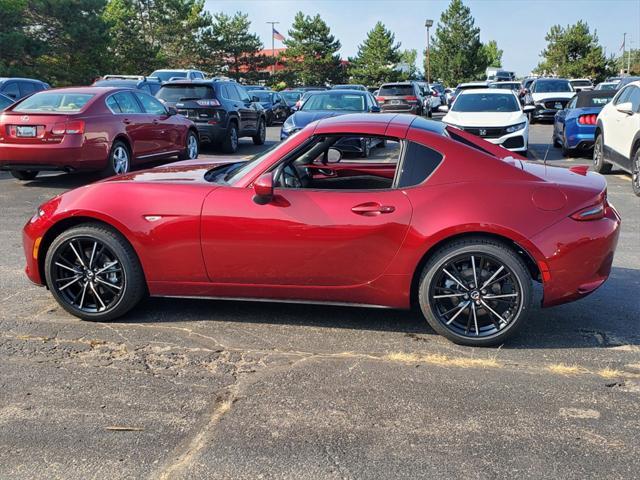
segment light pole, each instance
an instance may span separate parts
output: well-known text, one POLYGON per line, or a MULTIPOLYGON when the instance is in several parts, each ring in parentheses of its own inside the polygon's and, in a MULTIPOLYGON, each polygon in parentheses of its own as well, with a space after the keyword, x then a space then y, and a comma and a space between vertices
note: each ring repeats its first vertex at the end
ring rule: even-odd
POLYGON ((430 86, 430 32, 430 28, 433 24, 433 20, 429 19, 425 19, 425 26, 427 30, 427 47, 426 52, 427 74, 427 82, 430 86))

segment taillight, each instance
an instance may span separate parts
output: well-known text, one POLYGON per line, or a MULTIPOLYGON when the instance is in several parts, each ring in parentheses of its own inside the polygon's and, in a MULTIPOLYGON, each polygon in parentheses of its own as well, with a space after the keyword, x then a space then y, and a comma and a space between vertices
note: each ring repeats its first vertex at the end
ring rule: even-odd
POLYGON ((69 121, 65 123, 60 123, 54 125, 51 131, 53 135, 78 134, 84 134, 85 128, 85 122, 81 120, 74 121, 69 121))
POLYGON ((596 125, 597 121, 597 115, 593 114, 589 114, 587 115, 580 115, 578 118, 578 123, 584 125, 596 125))
POLYGON ((589 221, 601 219, 605 216, 605 209, 607 205, 606 194, 607 193, 603 193, 600 200, 595 204, 580 210, 571 215, 571 218, 578 221, 589 221))
POLYGON ((384 103, 386 100, 386 98, 381 96, 377 96, 379 97, 375 97, 377 102, 380 103, 384 103))
POLYGON ((407 101, 412 102, 417 102, 417 100, 418 100, 416 96, 406 96, 403 98, 407 101))
POLYGON ((435 97, 439 97, 439 93, 435 90, 432 91, 432 96, 435 97))
POLYGON ((220 102, 216 99, 204 99, 202 100, 197 100, 196 103, 201 106, 220 106, 220 102))

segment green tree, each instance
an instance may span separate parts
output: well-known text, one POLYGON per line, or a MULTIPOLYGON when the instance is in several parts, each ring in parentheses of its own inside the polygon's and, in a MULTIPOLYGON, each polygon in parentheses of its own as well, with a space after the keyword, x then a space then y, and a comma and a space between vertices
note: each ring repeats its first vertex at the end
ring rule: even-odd
POLYGON ((482 51, 485 61, 487 67, 502 67, 502 58, 503 50, 498 48, 497 42, 494 40, 492 40, 482 46, 482 51))
POLYGON ((223 73, 235 78, 245 77, 243 78, 254 80, 257 75, 257 69, 268 65, 270 58, 257 54, 263 49, 263 45, 258 36, 249 31, 251 23, 248 18, 248 14, 238 12, 232 16, 221 13, 215 14, 211 28, 205 35, 205 43, 209 51, 210 70, 219 73, 223 73))
POLYGON ((626 71, 629 66, 629 75, 640 75, 640 49, 631 49, 630 51, 626 51, 618 57, 612 60, 613 65, 611 67, 614 72, 626 71))
POLYGON ((43 50, 45 45, 29 33, 30 27, 27 16, 28 6, 28 0, 0 0, 0 76, 29 76, 33 75, 35 60, 43 50))
POLYGON ((338 52, 341 47, 340 42, 332 35, 328 26, 319 15, 312 16, 306 16, 301 12, 297 12, 292 27, 288 32, 289 38, 283 41, 287 48, 285 65, 295 76, 297 82, 308 85, 323 85, 329 82, 337 83, 343 81, 345 70, 342 66, 338 52))
POLYGON ((459 83, 483 77, 487 65, 482 45, 479 38, 480 29, 476 27, 470 9, 463 4, 462 0, 452 0, 447 9, 442 13, 436 29, 435 35, 431 37, 430 61, 432 78, 440 78, 445 84, 454 86, 459 83))
POLYGON ((387 30, 382 22, 377 22, 373 29, 367 33, 367 37, 362 44, 358 46, 358 52, 356 56, 350 59, 349 74, 352 80, 356 83, 367 85, 379 85, 382 83, 395 80, 399 77, 399 73, 396 68, 397 64, 401 62, 400 43, 395 43, 395 36, 391 31, 387 30))
POLYGON ((552 74, 564 77, 586 77, 600 81, 611 73, 611 66, 605 55, 602 47, 595 32, 591 33, 588 24, 579 20, 576 24, 563 27, 559 25, 552 26, 546 36, 547 46, 541 53, 542 60, 536 68, 536 72, 543 74, 552 74))
POLYGON ((419 73, 416 65, 417 57, 417 49, 406 49, 400 52, 400 61, 398 65, 398 79, 402 81, 418 79, 419 73))
POLYGON ((111 52, 116 73, 147 74, 154 69, 163 67, 184 68, 199 66, 204 63, 206 52, 203 48, 202 38, 207 29, 211 26, 211 15, 204 10, 204 0, 109 0, 103 17, 109 23, 109 32, 111 40, 111 52))
POLYGON ((107 26, 102 17, 105 6, 105 0, 30 0, 25 17, 29 24, 32 39, 41 45, 40 55, 35 59, 33 68, 36 75, 55 85, 86 84, 97 78, 110 63, 107 48, 109 40, 107 26))

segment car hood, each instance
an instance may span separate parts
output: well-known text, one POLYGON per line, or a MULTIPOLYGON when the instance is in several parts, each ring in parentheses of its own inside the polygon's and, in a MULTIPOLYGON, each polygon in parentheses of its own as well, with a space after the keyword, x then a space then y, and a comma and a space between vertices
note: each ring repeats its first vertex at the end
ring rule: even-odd
POLYGON ((545 92, 543 93, 532 93, 531 96, 534 102, 538 102, 543 101, 549 99, 571 99, 577 92, 545 92))
POLYGON ((344 111, 324 110, 320 110, 316 111, 298 111, 293 114, 288 121, 293 124, 296 128, 302 128, 311 123, 315 121, 320 119, 338 116, 353 112, 344 111))
POLYGON ((503 127, 523 122, 527 119, 521 111, 511 112, 461 112, 449 111, 443 119, 443 122, 457 126, 468 127, 503 127))
POLYGON ((237 162, 246 159, 230 158, 223 159, 207 160, 196 159, 172 163, 145 170, 137 171, 122 175, 111 177, 101 182, 138 182, 169 183, 204 183, 209 184, 204 177, 205 173, 214 167, 237 162))

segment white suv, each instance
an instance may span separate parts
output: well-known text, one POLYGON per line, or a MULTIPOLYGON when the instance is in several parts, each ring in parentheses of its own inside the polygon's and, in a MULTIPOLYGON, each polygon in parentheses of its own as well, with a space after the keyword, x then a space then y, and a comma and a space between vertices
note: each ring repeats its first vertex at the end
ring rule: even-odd
POLYGON ((603 173, 609 173, 613 164, 632 174, 632 184, 635 195, 640 196, 640 80, 624 86, 616 95, 611 102, 604 107, 597 118, 593 159, 595 172, 603 173))

